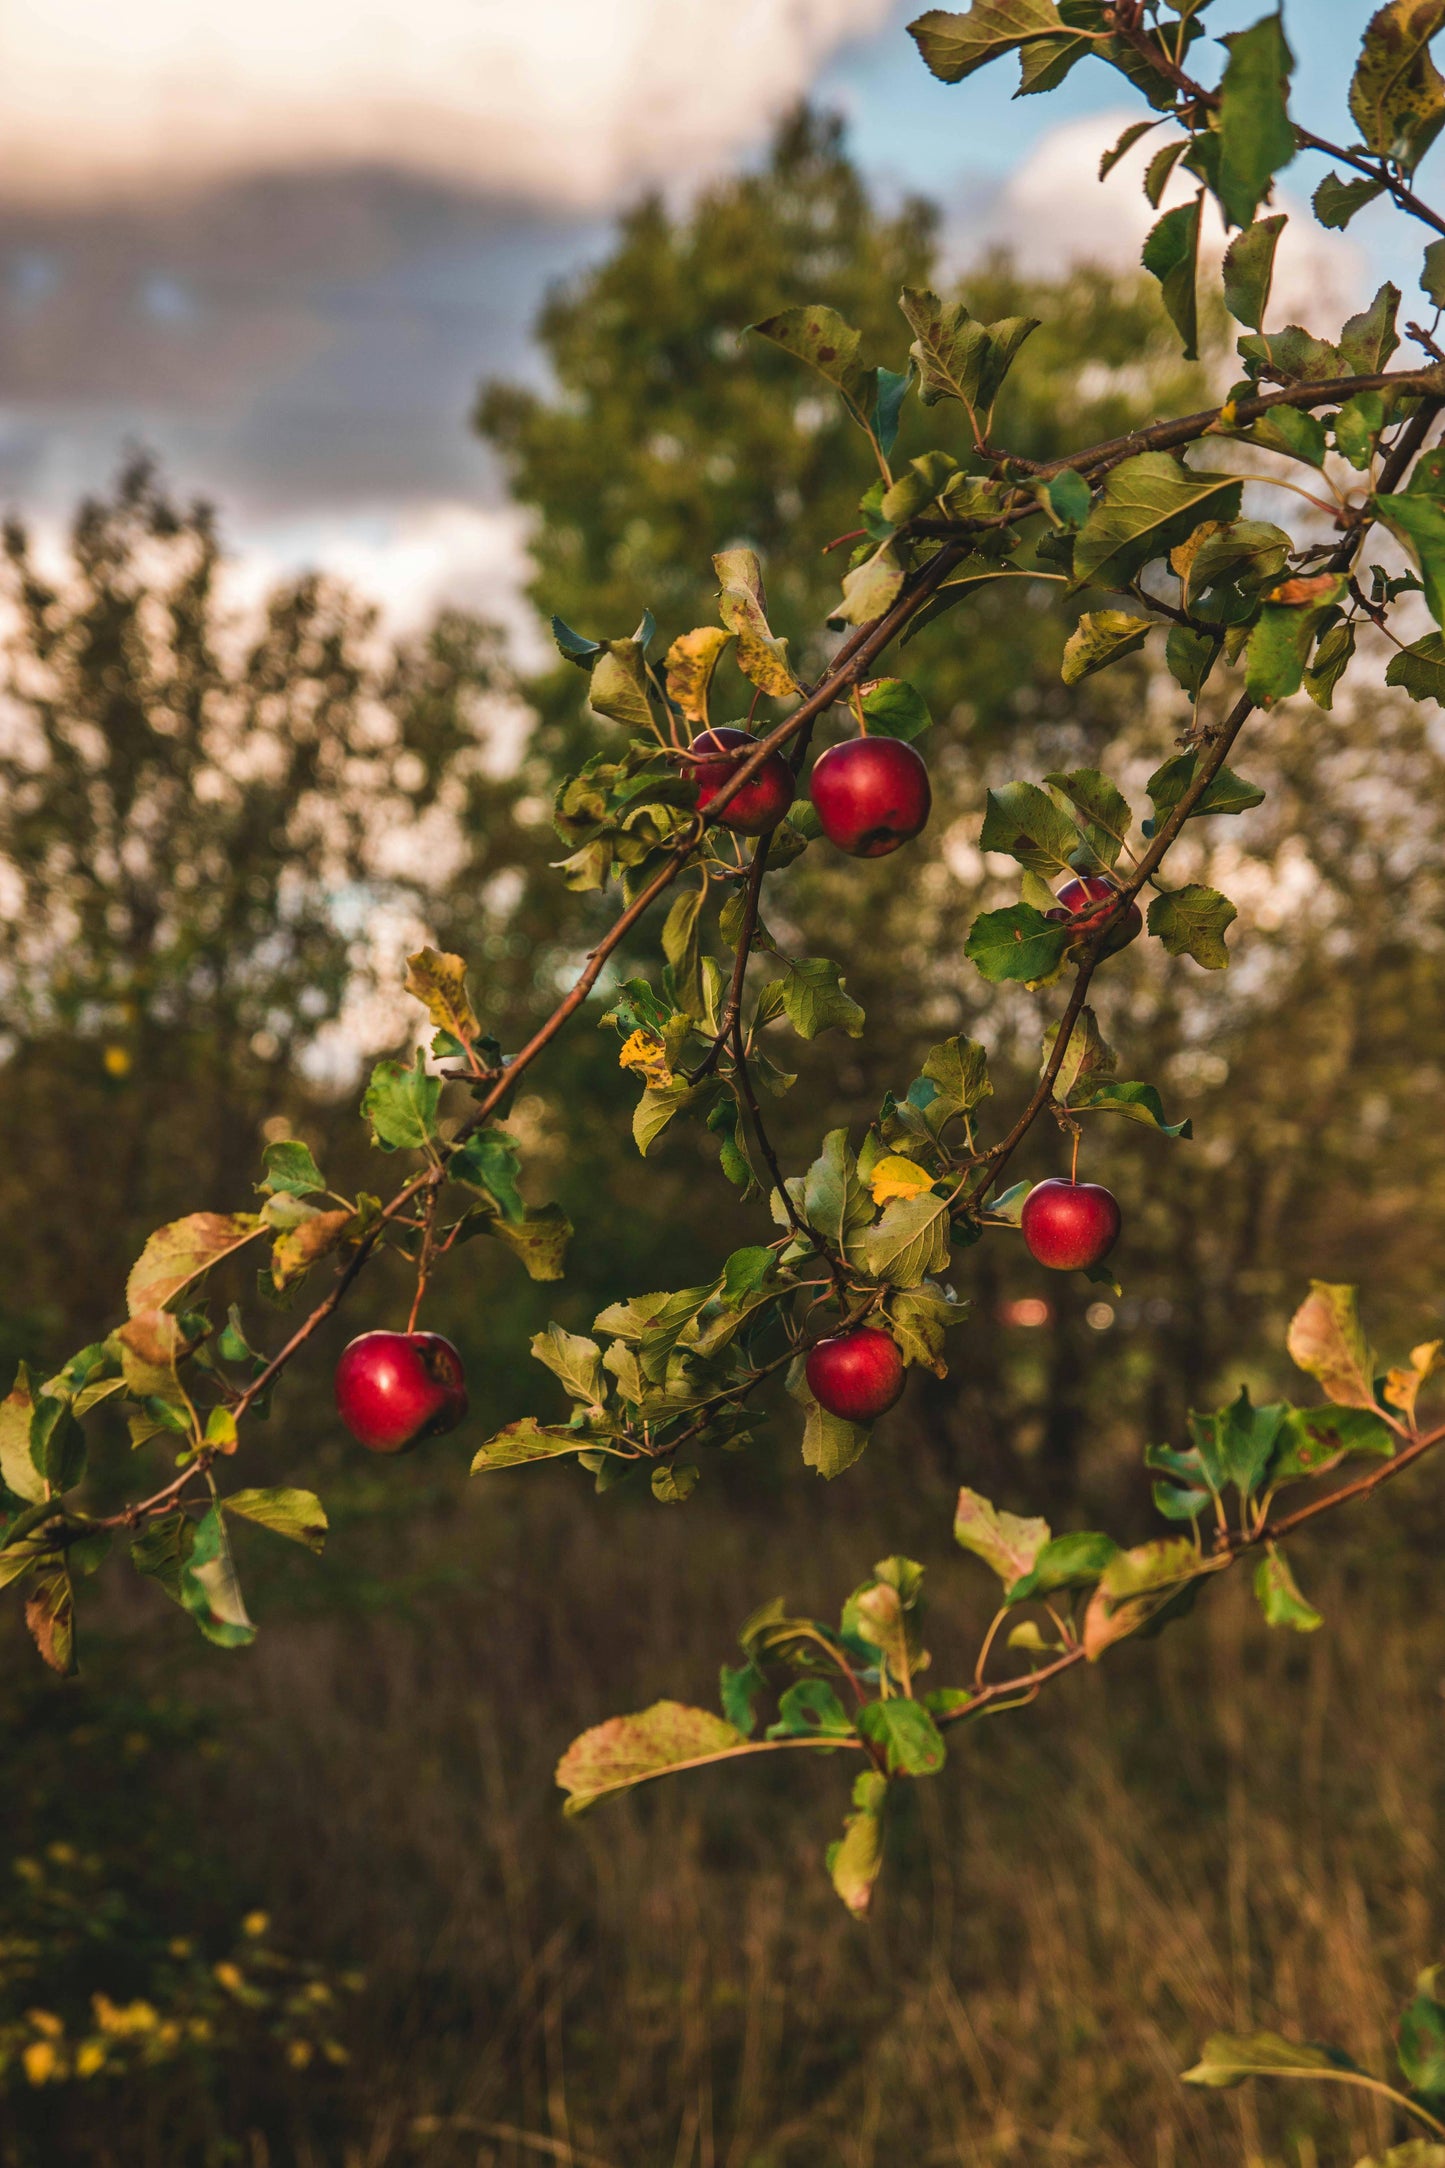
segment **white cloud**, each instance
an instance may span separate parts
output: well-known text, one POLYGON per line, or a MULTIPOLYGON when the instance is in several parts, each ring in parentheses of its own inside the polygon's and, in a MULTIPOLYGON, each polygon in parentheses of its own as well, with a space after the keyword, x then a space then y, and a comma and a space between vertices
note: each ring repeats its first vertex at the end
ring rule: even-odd
POLYGON ((691 176, 758 137, 844 39, 877 29, 890 13, 891 0, 702 0, 249 0, 237 7, 196 0, 9 0, 0 10, 0 187, 48 196, 86 194, 117 184, 153 185, 267 166, 386 160, 572 206, 603 204, 639 181, 691 176))
MULTIPOLYGON (((992 242, 1007 244, 1028 274, 1054 278, 1080 260, 1120 269, 1137 269, 1144 240, 1159 215, 1143 194, 1142 179, 1149 160, 1168 137, 1153 131, 1129 151, 1102 184, 1097 177, 1100 159, 1137 112, 1110 111, 1066 123, 1046 134, 1008 179, 982 220, 971 219, 966 236, 969 254, 992 242)), ((1280 241, 1268 320, 1272 328, 1307 314, 1310 325, 1326 331, 1332 317, 1337 324, 1367 297, 1364 258, 1346 237, 1325 232, 1287 192, 1277 191, 1278 207, 1293 214, 1280 241)), ((1201 246, 1206 257, 1219 258, 1226 240, 1213 199, 1207 199, 1201 246)), ((1176 171, 1160 208, 1183 201, 1198 183, 1176 171)))

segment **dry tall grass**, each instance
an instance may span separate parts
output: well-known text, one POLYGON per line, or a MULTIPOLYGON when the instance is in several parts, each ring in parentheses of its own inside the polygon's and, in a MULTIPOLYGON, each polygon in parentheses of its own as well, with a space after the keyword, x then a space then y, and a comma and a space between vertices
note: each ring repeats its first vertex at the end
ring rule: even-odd
MULTIPOLYGON (((841 1819, 850 1771, 824 1757, 688 1777, 565 1826, 549 1776, 558 1748, 580 1726, 668 1691, 709 1701, 737 1619, 774 1590, 830 1612, 881 1547, 802 1487, 737 1508, 703 1496, 682 1513, 611 1506, 543 1473, 472 1487, 461 1515, 413 1527, 389 1571, 414 1574, 409 1611, 282 1621, 221 1674, 232 1746, 215 1800, 241 1887, 260 1890, 292 1937, 367 1966, 371 1979, 339 2098, 257 2118, 239 2094, 230 2127, 247 2168, 540 2168, 888 2168, 888 2164, 1213 2168, 1227 2162, 1337 2168, 1392 2135, 1387 2115, 1343 2090, 1190 2094, 1177 2076, 1210 2029, 1264 2024, 1336 2041, 1385 2070, 1391 2018, 1421 1966, 1445 1955, 1441 1876, 1445 1630, 1429 1569, 1410 1553, 1430 1482, 1300 1557, 1301 1575, 1329 1622, 1310 1640, 1265 1630, 1244 1587, 1214 1590, 1192 1619, 960 1742, 943 1777, 913 1787, 872 1924, 849 1922, 826 1884, 819 1855, 841 1819)), ((933 1491, 891 1511, 891 1529, 931 1563, 936 1677, 957 1678, 987 1608, 987 1575, 945 1546, 946 1500, 933 1491)), ((164 2145, 117 2153, 98 2135, 95 2162, 176 2168, 164 2145)))

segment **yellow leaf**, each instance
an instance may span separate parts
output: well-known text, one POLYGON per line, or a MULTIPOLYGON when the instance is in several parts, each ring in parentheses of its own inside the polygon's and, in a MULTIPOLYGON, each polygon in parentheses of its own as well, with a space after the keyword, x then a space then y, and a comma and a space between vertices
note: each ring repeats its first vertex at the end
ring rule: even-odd
POLYGON ((1385 1400, 1403 1413, 1410 1424, 1414 1424, 1417 1395, 1421 1386, 1439 1366, 1440 1352, 1445 1343, 1439 1340, 1417 1346, 1410 1353, 1409 1366, 1392 1367, 1388 1373, 1384 1389, 1385 1400))
POLYGON ((712 675, 731 634, 720 627, 704 626, 678 637, 668 650, 665 663, 667 692, 689 722, 705 724, 708 720, 708 693, 712 675))
POLYGON ((625 1069, 634 1068, 641 1072, 649 1089, 671 1086, 675 1081, 662 1040, 641 1027, 633 1032, 623 1045, 619 1055, 619 1065, 625 1069))
POLYGON ((422 1003, 433 1023, 467 1045, 480 1034, 480 1025, 471 1004, 466 985, 466 964, 462 957, 426 947, 407 958, 406 990, 422 1003))
POLYGON ((870 1178, 870 1187, 875 1203, 882 1205, 896 1199, 905 1199, 922 1194, 931 1189, 934 1178, 915 1162, 902 1154, 890 1154, 877 1161, 870 1178))

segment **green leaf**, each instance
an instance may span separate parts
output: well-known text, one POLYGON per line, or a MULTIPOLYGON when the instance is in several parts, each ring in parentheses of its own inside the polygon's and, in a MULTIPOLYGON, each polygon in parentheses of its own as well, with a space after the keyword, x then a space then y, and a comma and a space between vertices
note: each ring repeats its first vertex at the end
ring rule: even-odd
POLYGON ((858 1811, 845 1818, 843 1837, 827 1847, 826 1863, 835 1890, 854 1917, 866 1916, 883 1861, 882 1811, 887 1791, 887 1780, 876 1771, 865 1771, 854 1781, 853 1800, 858 1811))
POLYGON ((482 1231, 502 1241, 518 1256, 530 1278, 537 1281, 553 1281, 563 1277, 567 1244, 573 1232, 571 1223, 559 1205, 553 1203, 528 1212, 520 1223, 512 1223, 501 1217, 489 1220, 482 1231))
POLYGON ((601 651, 602 643, 575 633, 559 616, 553 615, 550 621, 553 638, 563 657, 585 669, 590 669, 595 658, 601 651))
POLYGON ((520 1160, 515 1140, 505 1131, 490 1126, 476 1132, 449 1158, 447 1169, 449 1176, 483 1192, 493 1200, 505 1219, 514 1224, 521 1224, 526 1218, 526 1207, 516 1186, 520 1160))
POLYGON ((1343 326, 1337 347, 1346 373, 1372 374, 1382 371, 1399 346, 1396 320, 1401 299, 1400 290, 1389 281, 1381 285, 1368 309, 1349 318, 1343 326))
POLYGON ((600 1798, 680 1768, 697 1766, 724 1758, 747 1746, 737 1727, 711 1712, 664 1699, 636 1714, 612 1718, 580 1735, 567 1749, 557 1767, 556 1782, 568 1795, 564 1811, 570 1816, 580 1814, 600 1798))
POLYGON ((1403 689, 1413 701, 1432 700, 1445 706, 1445 638, 1437 632, 1425 636, 1392 656, 1385 673, 1385 684, 1403 689))
POLYGON ((1067 28, 1052 0, 975 0, 964 12, 929 10, 907 26, 927 67, 934 76, 947 83, 958 82, 1006 52, 1037 38, 1058 36, 1067 28))
POLYGON ((1238 515, 1242 485, 1237 478, 1189 470, 1171 454, 1154 452, 1127 459, 1111 471, 1074 546, 1074 584, 1121 588, 1153 558, 1165 555, 1204 517, 1228 520, 1238 515))
POLYGON ((720 1673, 720 1696, 724 1716, 744 1738, 750 1736, 756 1727, 755 1699, 766 1690, 766 1677, 756 1664, 750 1661, 739 1667, 722 1666, 720 1673))
POLYGON ((1048 1522, 1039 1518, 1025 1518, 1000 1510, 980 1494, 965 1487, 960 1490, 954 1521, 954 1536, 959 1545, 984 1561, 1003 1582, 1005 1593, 1034 1569, 1043 1550, 1052 1538, 1048 1522))
POLYGON ((1110 1079, 1090 1089, 1081 1097, 1071 1097, 1067 1103, 1073 1113, 1116 1113, 1172 1138, 1192 1138, 1192 1122, 1187 1118, 1172 1126, 1164 1118, 1162 1102, 1156 1087, 1148 1083, 1116 1081, 1110 1079))
POLYGON ((831 628, 867 625, 887 614, 902 587, 905 569, 890 544, 885 544, 864 562, 847 573, 841 581, 843 600, 829 615, 827 621, 831 628))
POLYGON ((1288 1627, 1299 1632, 1311 1632, 1323 1625, 1323 1618, 1302 1596, 1286 1558, 1275 1549, 1260 1562, 1254 1574, 1254 1590, 1266 1623, 1273 1627, 1288 1627))
POLYGON ((1288 112, 1288 81, 1294 63, 1279 14, 1270 14, 1246 30, 1223 38, 1230 54, 1219 90, 1218 127, 1220 142, 1218 196, 1228 224, 1248 227, 1260 202, 1269 194, 1274 174, 1295 157, 1297 147, 1288 112))
POLYGON ((1190 148, 1190 138, 1182 137, 1166 144, 1154 153, 1147 166, 1144 183, 1144 192, 1150 205, 1157 210, 1175 166, 1182 154, 1190 148))
POLYGON ((700 929, 703 908, 707 899, 707 886, 705 882, 700 888, 685 888, 673 899, 662 928, 661 945, 665 959, 671 965, 679 1006, 691 1015, 700 1017, 702 1012, 700 929))
POLYGON ((1178 560, 1186 557, 1186 549, 1177 553, 1176 566, 1184 580, 1184 603, 1192 611, 1209 590, 1228 580, 1250 591, 1275 584, 1285 567, 1292 547, 1289 535, 1272 523, 1238 520, 1218 525, 1207 523, 1203 530, 1195 530, 1198 540, 1181 568, 1178 560))
POLYGON ((651 1495, 660 1503, 684 1503, 696 1488, 701 1476, 701 1470, 695 1465, 659 1465, 653 1469, 650 1481, 651 1495))
POLYGON ((324 1191, 327 1186, 308 1146, 299 1139, 285 1139, 267 1144, 263 1156, 265 1179, 258 1187, 263 1195, 305 1195, 324 1191))
POLYGON ((1207 2039, 1199 2063, 1181 2075, 1183 2083, 1210 2088, 1232 2088, 1250 2078, 1265 2076, 1291 2078, 1321 2073, 1330 2075, 1357 2071, 1359 2067, 1338 2049, 1316 2045, 1294 2043, 1273 2032, 1264 2031, 1246 2035, 1219 2033, 1207 2039))
POLYGON ((1263 412, 1247 429, 1234 432, 1243 439, 1275 451, 1318 469, 1323 467, 1328 447, 1323 425, 1317 416, 1302 409, 1282 405, 1263 412))
POLYGON ((1139 650, 1157 621, 1119 610, 1103 610, 1083 613, 1065 644, 1060 675, 1065 684, 1074 685, 1120 658, 1139 650))
POLYGON ((806 1403, 802 1451, 803 1462, 827 1480, 833 1479, 855 1463, 868 1445, 870 1430, 833 1415, 811 1400, 806 1403))
MULTIPOLYGON (((1226 766, 1221 766, 1209 783, 1189 818, 1198 818, 1207 815, 1238 815, 1264 802, 1265 792, 1241 778, 1226 766)), ((1198 756, 1193 750, 1173 755, 1159 767, 1149 779, 1146 788, 1155 810, 1154 828, 1165 820, 1192 785, 1198 770, 1198 756)))
POLYGON ((1103 1532, 1078 1532, 1051 1539, 1038 1551, 1032 1568, 1008 1588, 1006 1602, 1011 1606, 1067 1589, 1095 1585, 1118 1550, 1118 1544, 1103 1532))
POLYGON ((920 1702, 904 1698, 869 1703, 858 1712, 857 1732, 883 1749, 889 1772, 917 1777, 937 1773, 946 1761, 946 1748, 932 1716, 920 1702))
POLYGON ((788 1688, 779 1699, 779 1720, 769 1727, 766 1736, 772 1738, 814 1735, 849 1740, 857 1738, 854 1727, 831 1685, 822 1680, 803 1680, 788 1688))
POLYGON ((982 915, 974 921, 963 951, 989 983, 1021 982, 1028 984, 1046 980, 1060 967, 1071 939, 1067 927, 1050 921, 1035 907, 1022 903, 982 915))
POLYGON ((905 287, 900 297, 901 310, 917 336, 909 352, 919 371, 920 398, 929 407, 948 397, 960 401, 978 426, 991 408, 1018 349, 1038 325, 1033 318, 1011 318, 986 326, 974 320, 963 302, 945 303, 930 291, 905 287))
POLYGON ((1327 1472, 1348 1457, 1391 1459, 1396 1449, 1396 1438, 1377 1413, 1363 1408, 1331 1406, 1312 1410, 1291 1410, 1282 1425, 1276 1455, 1268 1473, 1271 1486, 1314 1477, 1327 1472))
POLYGON ((394 1061, 382 1061, 374 1067, 361 1106, 362 1115, 370 1122, 376 1144, 386 1151, 423 1149, 436 1136, 436 1119, 442 1080, 427 1075, 425 1055, 419 1048, 410 1068, 394 1061))
POLYGON ((1344 403, 1334 417, 1333 432, 1336 449, 1360 472, 1368 470, 1386 419, 1385 401, 1380 393, 1361 393, 1344 403))
POLYGON ((979 839, 980 849, 1008 854, 1029 870, 1051 878, 1071 871, 1071 855, 1078 847, 1080 837, 1074 823, 1045 790, 1033 783, 1020 781, 987 792, 986 812, 979 839))
POLYGON ((902 680, 887 678, 871 682, 861 691, 861 704, 872 735, 892 736, 912 743, 931 727, 932 720, 926 701, 912 685, 902 680))
POLYGON ((646 664, 642 646, 636 639, 606 642, 593 664, 588 689, 588 701, 594 712, 634 732, 647 733, 652 729, 652 708, 648 697, 646 664))
MULTIPOLYGON (((1331 710, 1334 691, 1353 657, 1357 630, 1352 621, 1343 621, 1332 626, 1318 643, 1311 667, 1304 674, 1304 688, 1314 702, 1325 711, 1331 710)), ((1386 683, 1401 682, 1391 676, 1395 657, 1386 672, 1386 683)))
POLYGON ((530 1417, 505 1427, 480 1447, 472 1460, 470 1472, 474 1474, 563 1456, 596 1446, 597 1442, 582 1431, 560 1426, 542 1426, 530 1417))
POLYGON ((1436 1992, 1441 1976, 1440 1967, 1431 1967, 1419 1976, 1416 1997, 1401 2015, 1397 2037, 1397 2052, 1401 2071, 1409 2085, 1416 2091, 1436 2099, 1445 2096, 1445 2005, 1436 1992))
POLYGON ((1387 0, 1368 23, 1349 93, 1349 108, 1368 150, 1399 164, 1409 175, 1437 135, 1445 116, 1445 84, 1430 58, 1429 42, 1445 22, 1445 0, 1387 0))
POLYGON ((247 1613, 235 1571, 221 1507, 214 1503, 196 1526, 194 1540, 187 1557, 179 1562, 178 1581, 181 1604, 191 1614, 204 1637, 221 1648, 245 1646, 254 1640, 256 1630, 247 1613))
POLYGON ((1312 204, 1317 220, 1327 228, 1343 231, 1357 212, 1383 193, 1384 184, 1364 178, 1351 178, 1343 181, 1332 171, 1317 186, 1312 199, 1312 204))
POLYGON ((927 1279, 920 1284, 901 1289, 888 1301, 887 1324, 907 1363, 928 1367, 940 1378, 948 1373, 942 1354, 945 1332, 968 1313, 969 1303, 958 1299, 927 1279))
POLYGON ((855 1038, 862 1036, 865 1020, 863 1008, 847 994, 840 965, 828 958, 783 959, 782 1000, 786 1016, 801 1039, 810 1040, 834 1025, 855 1038))
POLYGON ((1310 1293, 1291 1320, 1287 1336, 1287 1350, 1296 1365, 1316 1379, 1334 1404, 1377 1412, 1372 1380, 1377 1366, 1358 1318, 1355 1289, 1349 1286, 1312 1280, 1310 1293))
POLYGON ((1166 667, 1191 700, 1197 700, 1221 651, 1222 641, 1218 634, 1200 632, 1189 626, 1173 625, 1166 638, 1165 651, 1166 667))
POLYGON ((1076 531, 1081 528, 1088 516, 1092 501, 1090 485, 1074 470, 1066 469, 1041 484, 1048 509, 1054 518, 1065 530, 1076 531))
POLYGON ((1189 1538, 1176 1537, 1159 1539, 1127 1550, 1117 1551, 1104 1568, 1100 1582, 1101 1591, 1111 1604, 1118 1604, 1159 1590, 1191 1577, 1199 1568, 1199 1556, 1189 1538))
POLYGON ((601 1352, 596 1342, 584 1336, 574 1334, 554 1323, 533 1336, 530 1347, 531 1355, 554 1374, 573 1398, 589 1405, 599 1405, 606 1395, 601 1366, 601 1352))
POLYGON ((861 335, 832 307, 814 305, 791 309, 751 325, 750 329, 809 365, 841 393, 855 420, 867 426, 876 394, 876 372, 863 366, 860 356, 861 335))
POLYGON ((1145 119, 1128 125, 1113 145, 1102 155, 1098 172, 1099 182, 1105 180, 1131 147, 1159 123, 1145 119))
POLYGON ((1098 863, 1110 869, 1116 864, 1133 821, 1132 807, 1117 786, 1095 769, 1052 772, 1044 777, 1044 782, 1062 795, 1082 818, 1083 836, 1098 863))
POLYGON ((690 1103, 694 1096, 694 1087, 681 1080, 666 1085, 646 1087, 635 1108, 632 1123, 632 1132, 640 1153, 645 1156, 678 1113, 690 1103))
POLYGON ((1203 195, 1202 189, 1192 199, 1165 212, 1146 239, 1141 256, 1142 265, 1160 281, 1165 309, 1181 336, 1185 360, 1198 360, 1198 330, 1196 274, 1203 195))
POLYGON ((1244 226, 1227 248, 1223 261, 1224 296, 1227 308, 1236 320, 1255 330, 1262 330, 1272 282, 1274 262, 1279 237, 1287 221, 1286 214, 1278 214, 1244 226))
POLYGON ((22 1361, 12 1391, 0 1405, 0 1476, 9 1492, 28 1503, 39 1503, 47 1497, 47 1486, 43 1470, 32 1455, 32 1421, 35 1405, 28 1368, 22 1361))
POLYGON ((1318 338, 1295 325, 1288 325, 1280 332, 1242 335, 1237 344, 1237 350, 1251 377, 1257 380, 1264 374, 1286 384, 1329 379, 1345 373, 1338 351, 1331 343, 1318 338))
POLYGON ((319 1554, 323 1551, 328 1527, 327 1515, 319 1499, 310 1490, 279 1487, 263 1489, 244 1489, 226 1496, 219 1502, 224 1510, 250 1520, 319 1554))
POLYGON ((1409 550, 1418 564, 1428 605, 1438 625, 1445 625, 1445 499, 1412 493, 1375 496, 1372 506, 1376 515, 1409 550))
POLYGON ((1224 969, 1230 961, 1223 936, 1237 915, 1236 907, 1218 891, 1201 884, 1190 884, 1170 894, 1156 896, 1149 908, 1147 918, 1148 931, 1160 939, 1170 956, 1188 955, 1206 969, 1224 969))
POLYGON ((130 1556, 137 1570, 157 1583, 175 1604, 183 1605, 180 1576, 182 1567, 190 1557, 195 1538, 196 1525, 185 1513, 177 1511, 152 1520, 130 1543, 130 1556))
MULTIPOLYGON (((930 1116, 960 1114, 969 1111, 994 1092, 988 1076, 986 1049, 977 1042, 956 1034, 930 1049, 922 1064, 920 1075, 934 1085, 936 1097, 929 1103, 930 1116)), ((933 1126, 942 1126, 939 1119, 933 1126)))
POLYGON ((949 1211, 946 1199, 928 1190, 916 1196, 896 1198, 887 1204, 878 1223, 869 1229, 863 1243, 867 1269, 880 1281, 903 1288, 916 1287, 926 1276, 946 1269, 949 1258, 949 1211))
POLYGON ((856 1160, 848 1144, 846 1129, 839 1128, 826 1134, 819 1156, 811 1164, 804 1179, 801 1209, 804 1220, 835 1250, 846 1255, 859 1231, 872 1220, 872 1202, 858 1177, 856 1160))

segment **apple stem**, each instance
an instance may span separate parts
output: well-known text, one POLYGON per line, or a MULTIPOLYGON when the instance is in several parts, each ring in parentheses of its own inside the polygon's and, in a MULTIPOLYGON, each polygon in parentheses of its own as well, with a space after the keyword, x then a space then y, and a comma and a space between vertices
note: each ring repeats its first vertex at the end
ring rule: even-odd
POLYGON ((435 1225, 439 1201, 439 1192, 434 1186, 429 1193, 425 1215, 417 1278, 406 1329, 408 1335, 414 1331, 428 1280, 435 1248, 435 1225))
POLYGON ((850 687, 852 701, 861 736, 866 738, 869 733, 864 709, 856 679, 850 687))
POLYGON ((1080 1141, 1080 1131, 1075 1127, 1073 1138, 1070 1181, 1072 1186, 1077 1183, 1077 1165, 1080 1141))

